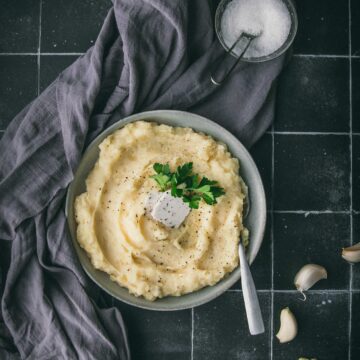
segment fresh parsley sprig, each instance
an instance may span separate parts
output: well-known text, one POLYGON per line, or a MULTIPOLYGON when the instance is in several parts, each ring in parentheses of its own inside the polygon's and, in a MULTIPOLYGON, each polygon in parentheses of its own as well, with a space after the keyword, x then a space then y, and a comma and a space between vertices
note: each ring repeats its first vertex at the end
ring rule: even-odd
POLYGON ((175 172, 171 172, 169 164, 154 163, 153 168, 156 174, 150 177, 155 180, 159 186, 161 191, 171 190, 171 195, 175 197, 181 197, 184 202, 188 203, 189 207, 194 209, 198 209, 200 201, 203 200, 209 205, 213 205, 217 203, 217 198, 225 194, 224 189, 219 186, 217 181, 210 180, 205 177, 200 178, 200 175, 192 173, 193 163, 190 162, 178 167, 175 172))

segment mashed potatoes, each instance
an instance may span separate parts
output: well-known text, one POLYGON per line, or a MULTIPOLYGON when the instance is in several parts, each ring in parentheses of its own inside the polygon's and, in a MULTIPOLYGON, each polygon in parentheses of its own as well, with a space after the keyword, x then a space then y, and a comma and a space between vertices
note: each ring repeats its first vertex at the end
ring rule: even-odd
POLYGON ((138 121, 127 125, 106 138, 100 145, 99 159, 86 180, 86 192, 76 198, 75 207, 77 226, 77 239, 82 248, 86 250, 95 268, 107 272, 112 279, 135 295, 151 300, 170 295, 177 296, 194 291, 208 285, 213 285, 238 266, 238 245, 240 233, 243 228, 242 221, 242 213, 244 197, 240 184, 238 160, 232 158, 226 147, 210 137, 187 128, 176 128, 149 122, 138 121), (157 184, 149 177, 154 174, 153 166, 156 162, 170 164, 171 169, 188 162, 193 162, 193 172, 218 182, 225 190, 226 194, 220 197, 216 205, 211 206, 202 201, 199 208, 192 210, 182 225, 177 229, 167 228, 146 215, 146 204, 149 194, 153 191, 158 191, 157 184))

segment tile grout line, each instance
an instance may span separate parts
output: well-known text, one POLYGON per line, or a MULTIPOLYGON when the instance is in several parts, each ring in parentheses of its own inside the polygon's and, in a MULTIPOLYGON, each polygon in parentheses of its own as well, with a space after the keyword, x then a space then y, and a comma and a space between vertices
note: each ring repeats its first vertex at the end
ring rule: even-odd
POLYGON ((52 53, 44 52, 46 53, 41 53, 42 56, 70 56, 83 55, 86 53, 84 52, 79 52, 63 53, 52 53))
POLYGON ((191 360, 194 360, 194 308, 192 308, 191 311, 191 360))
POLYGON ((80 52, 60 53, 62 52, 56 53, 51 53, 47 52, 41 53, 41 51, 39 55, 39 52, 26 52, 22 53, 0 53, 0 56, 39 56, 37 55, 46 56, 67 56, 82 55, 86 54, 84 52, 80 52))
POLYGON ((306 136, 310 135, 327 136, 333 135, 338 136, 349 136, 349 132, 310 132, 292 131, 275 131, 274 134, 279 135, 299 135, 306 136))
POLYGON ((275 175, 274 177, 275 157, 275 141, 274 122, 271 128, 271 137, 272 141, 271 152, 271 207, 270 222, 271 230, 270 228, 271 246, 271 291, 270 314, 270 329, 269 333, 270 349, 270 360, 273 360, 273 341, 274 319, 273 321, 274 315, 274 196, 274 181, 275 175))
MULTIPOLYGON (((352 116, 353 118, 352 109, 352 49, 351 19, 351 0, 348 0, 349 24, 348 22, 349 30, 348 28, 349 34, 349 145, 350 167, 349 185, 350 204, 349 208, 350 212, 350 244, 353 245, 353 185, 353 178, 352 180, 353 172, 352 160, 353 156, 352 131, 352 116)), ((352 344, 352 303, 353 295, 352 291, 353 277, 353 269, 350 265, 349 294, 349 313, 348 336, 348 360, 351 360, 352 354, 351 348, 352 344)))
MULTIPOLYGON (((355 59, 359 59, 360 55, 346 55, 326 54, 293 54, 293 57, 310 58, 332 58, 337 59, 335 58, 346 59, 351 58, 355 59)), ((39 53, 35 52, 36 53, 30 52, 0 52, 0 56, 10 56, 15 55, 22 56, 20 55, 29 56, 35 56, 39 53)), ((43 52, 45 53, 41 53, 41 55, 55 55, 53 56, 62 55, 82 55, 86 53, 84 52, 43 52)))
MULTIPOLYGON (((306 291, 306 294, 320 294, 318 295, 325 294, 349 294, 349 290, 347 289, 321 289, 317 290, 311 289, 306 291)), ((260 289, 256 291, 259 293, 265 293, 265 294, 269 293, 280 294, 298 294, 300 295, 299 291, 295 289, 291 290, 278 290, 264 289, 260 289)), ((240 293, 243 291, 240 289, 230 289, 225 292, 235 292, 240 293)), ((358 290, 352 290, 353 293, 360 293, 360 289, 358 290)))
POLYGON ((351 213, 350 211, 345 210, 341 211, 331 210, 272 210, 269 211, 275 214, 301 214, 306 216, 312 214, 318 215, 321 214, 342 214, 347 215, 351 213))
POLYGON ((344 59, 353 58, 357 59, 360 58, 360 55, 350 55, 352 54, 346 55, 328 54, 293 54, 293 57, 298 57, 307 58, 305 57, 312 58, 335 58, 344 59))
POLYGON ((327 54, 293 54, 293 57, 301 57, 318 58, 337 58, 346 59, 350 56, 349 55, 345 55, 327 54))
POLYGON ((40 70, 41 58, 41 41, 42 21, 42 0, 40 0, 39 3, 39 31, 38 42, 37 61, 37 94, 39 97, 40 93, 40 76, 41 68, 40 70))
POLYGON ((0 56, 37 56, 38 54, 38 52, 29 52, 19 53, 13 52, 15 53, 11 53, 3 52, 5 53, 0 53, 0 56))
MULTIPOLYGON (((349 136, 351 132, 324 132, 304 131, 275 131, 274 134, 279 135, 305 136, 349 136)), ((360 136, 360 132, 352 132, 352 135, 360 136)), ((264 133, 271 135, 271 131, 267 131, 264 133)))

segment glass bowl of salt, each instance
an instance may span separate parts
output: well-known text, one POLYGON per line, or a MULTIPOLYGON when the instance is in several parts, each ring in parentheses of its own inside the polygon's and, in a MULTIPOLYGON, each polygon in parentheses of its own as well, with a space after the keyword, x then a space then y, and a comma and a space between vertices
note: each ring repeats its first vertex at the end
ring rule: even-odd
POLYGON ((215 18, 215 29, 219 40, 223 47, 233 56, 238 58, 244 50, 244 43, 240 41, 230 52, 231 48, 243 33, 260 34, 252 40, 242 59, 243 61, 254 62, 264 62, 276 58, 285 52, 291 45, 296 35, 298 23, 296 11, 294 4, 291 0, 221 0, 217 8, 215 18))

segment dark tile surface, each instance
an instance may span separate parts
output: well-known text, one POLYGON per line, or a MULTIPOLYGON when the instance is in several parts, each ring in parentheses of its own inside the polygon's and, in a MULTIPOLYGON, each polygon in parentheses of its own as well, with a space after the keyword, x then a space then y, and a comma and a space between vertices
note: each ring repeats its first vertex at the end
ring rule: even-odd
POLYGON ((59 55, 54 56, 41 56, 41 60, 40 83, 40 91, 44 90, 50 83, 56 79, 60 72, 66 68, 74 62, 79 56, 64 55, 66 56, 59 55))
MULTIPOLYGON (((267 229, 261 250, 251 268, 257 288, 261 289, 260 300, 265 320, 266 334, 255 337, 249 336, 242 295, 239 282, 233 289, 213 301, 194 310, 193 327, 191 310, 171 313, 145 311, 119 303, 104 292, 98 302, 101 307, 117 306, 121 311, 128 329, 132 354, 134 360, 245 360, 249 359, 274 360, 297 360, 300 356, 315 357, 319 360, 347 360, 349 345, 348 332, 349 280, 350 268, 353 274, 352 315, 352 360, 360 359, 360 265, 349 266, 340 256, 341 248, 350 242, 350 216, 346 214, 301 214, 277 213, 268 215, 267 229), (300 302, 298 293, 287 291, 293 288, 293 279, 297 271, 307 262, 320 263, 328 269, 329 278, 318 283, 308 294, 307 303, 300 302), (278 331, 280 309, 289 305, 298 319, 299 335, 292 343, 280 345, 274 337, 272 356, 270 346, 273 335, 278 331), (274 334, 270 334, 271 291, 272 277, 272 264, 271 219, 273 214, 274 219, 274 334)), ((279 85, 275 130, 281 132, 349 132, 349 59, 316 55, 348 55, 348 1, 326 0, 296 0, 300 24, 293 51, 306 56, 295 56, 283 73, 279 85)), ((275 134, 275 184, 274 205, 276 210, 349 210, 349 144, 349 136, 287 135, 275 134)), ((107 0, 42 0, 42 52, 69 53, 86 51, 94 42, 111 2, 107 0)), ((0 56, 0 131, 37 93, 37 56, 0 56)), ((37 52, 39 36, 39 20, 40 0, 0 0, 0 52, 37 52)), ((271 209, 272 136, 267 133, 251 150, 264 182, 269 209, 271 209)), ((52 82, 60 72, 74 61, 77 56, 53 56, 41 55, 40 86, 41 91, 52 82)), ((352 77, 353 131, 360 133, 360 59, 352 58, 352 77)), ((360 136, 353 136, 353 208, 360 211, 360 136)), ((360 1, 352 0, 352 53, 360 56, 360 1)), ((353 241, 360 242, 360 212, 353 216, 353 241)), ((6 260, 0 260, 1 271, 6 272, 6 260)))
POLYGON ((309 131, 342 132, 349 131, 349 63, 348 59, 330 58, 316 58, 294 57, 281 76, 278 89, 278 98, 276 114, 275 129, 279 131, 309 131))
POLYGON ((266 134, 251 148, 250 152, 253 157, 258 168, 263 181, 264 186, 266 195, 267 207, 269 210, 271 207, 271 198, 272 194, 271 185, 272 161, 272 137, 270 134, 266 134))
POLYGON ((1 26, 0 35, 0 52, 36 52, 38 47, 39 22, 40 4, 39 0, 11 0, 13 1, 0 0, 0 28, 1 26))
MULTIPOLYGON (((194 310, 194 359, 201 360, 237 359, 246 360, 262 360, 268 358, 269 350, 269 326, 267 326, 265 333, 255 337, 250 335, 248 329, 244 310, 242 294, 239 292, 228 292, 219 298, 194 310)), ((260 293, 259 298, 267 325, 270 315, 270 293, 266 294, 260 293)))
POLYGON ((353 138, 353 209, 357 211, 360 211, 360 135, 354 135, 353 138))
POLYGON ((118 302, 116 302, 117 307, 121 310, 123 317, 128 329, 130 344, 130 348, 133 360, 163 360, 167 359, 182 360, 190 358, 191 346, 191 311, 159 312, 143 310, 118 302))
POLYGON ((292 359, 296 360, 301 357, 313 357, 319 360, 343 360, 348 359, 348 324, 349 320, 348 309, 348 294, 335 294, 331 293, 317 294, 311 293, 305 303, 299 299, 299 294, 282 294, 274 294, 274 331, 277 332, 280 325, 280 313, 283 308, 288 307, 294 314, 298 323, 298 335, 291 343, 280 344, 276 338, 274 338, 274 359, 279 360, 288 360, 292 359))
MULTIPOLYGON (((271 220, 269 215, 266 226, 266 230, 261 248, 254 262, 251 266, 252 275, 257 289, 260 290, 271 289, 271 220)), ((241 282, 239 281, 231 288, 236 289, 241 289, 241 282)))
POLYGON ((348 30, 349 26, 348 1, 328 0, 296 0, 297 9, 299 21, 299 26, 296 38, 294 44, 295 53, 308 54, 348 54, 348 49, 349 39, 348 30))
POLYGON ((278 210, 349 210, 349 136, 338 135, 312 136, 314 135, 301 136, 291 135, 287 136, 275 135, 275 202, 274 207, 278 210))
MULTIPOLYGON (((1 241, 0 239, 0 250, 1 248, 0 255, 0 294, 2 294, 3 293, 4 281, 6 274, 7 266, 8 265, 4 263, 8 260, 9 257, 8 256, 4 256, 4 246, 5 248, 8 242, 3 240, 1 241)), ((0 141, 4 132, 0 131, 0 141)))
POLYGON ((60 1, 54 0, 43 0, 42 17, 42 31, 41 52, 85 52, 95 41, 104 19, 111 5, 110 0, 95 1, 97 0, 64 0, 60 1), (68 25, 70 20, 71 26, 68 25))
MULTIPOLYGON (((353 234, 354 244, 360 242, 360 214, 357 214, 353 215, 353 234)), ((356 290, 360 290, 360 264, 356 264, 352 265, 349 266, 352 266, 353 276, 353 289, 356 290)), ((360 311, 360 307, 357 307, 358 311, 360 311)))
POLYGON ((353 293, 352 304, 352 330, 351 349, 352 359, 360 359, 360 305, 360 293, 355 293, 354 295, 353 293))
POLYGON ((0 129, 4 129, 15 115, 37 95, 37 60, 36 56, 0 56, 0 129))
POLYGON ((306 216, 299 214, 275 214, 274 221, 274 288, 280 290, 294 290, 294 277, 304 264, 313 263, 324 266, 328 273, 328 279, 319 281, 314 287, 314 289, 349 289, 349 266, 340 256, 342 247, 347 247, 350 243, 350 216, 341 214, 310 214, 306 216))
POLYGON ((351 29, 352 35, 352 54, 355 55, 360 55, 360 2, 355 0, 351 0, 351 29))
POLYGON ((360 133, 360 59, 352 59, 352 99, 353 121, 353 131, 356 132, 360 133))

